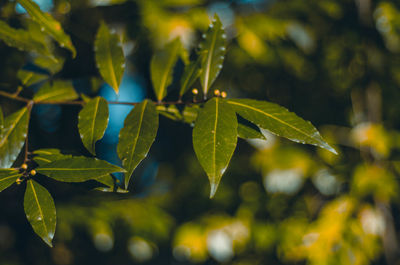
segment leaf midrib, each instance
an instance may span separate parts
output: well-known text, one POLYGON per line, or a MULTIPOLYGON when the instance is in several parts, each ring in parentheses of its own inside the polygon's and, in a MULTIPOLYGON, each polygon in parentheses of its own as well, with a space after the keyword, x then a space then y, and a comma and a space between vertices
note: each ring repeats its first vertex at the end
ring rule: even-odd
POLYGON ((218 99, 217 97, 215 101, 216 103, 216 112, 214 126, 214 130, 213 141, 214 141, 213 148, 213 169, 214 177, 216 177, 216 143, 217 128, 218 120, 218 110, 219 112, 218 105, 218 99))
POLYGON ((114 90, 117 91, 119 90, 118 82, 117 82, 115 70, 113 66, 113 62, 112 58, 110 40, 111 42, 111 33, 108 32, 108 28, 105 26, 104 25, 105 36, 106 42, 105 40, 106 50, 107 65, 111 75, 113 86, 114 90))
MULTIPOLYGON (((137 133, 134 139, 130 154, 130 158, 129 162, 130 166, 131 167, 132 161, 135 154, 135 152, 134 152, 136 148, 138 140, 142 127, 142 123, 144 115, 145 109, 148 103, 146 102, 148 101, 144 101, 143 103, 143 107, 140 114, 139 124, 138 128, 137 133)), ((128 174, 131 175, 133 171, 132 170, 130 167, 128 174)), ((128 177, 129 178, 131 176, 128 176, 128 177)))
MULTIPOLYGON (((211 60, 213 56, 214 51, 217 37, 218 30, 217 28, 212 36, 212 40, 210 48, 208 55, 206 69, 205 77, 204 82, 203 90, 204 94, 206 94, 209 88, 209 79, 211 68, 211 60)), ((215 25, 214 26, 215 28, 215 25)))
POLYGON ((46 238, 48 235, 48 230, 44 220, 45 220, 44 217, 42 210, 40 206, 40 203, 39 203, 37 194, 32 181, 29 181, 30 184, 32 189, 35 200, 36 201, 40 216, 41 216, 41 221, 43 222, 41 222, 45 230, 46 238))
POLYGON ((11 128, 7 131, 7 133, 2 139, 0 143, 0 148, 3 147, 4 143, 5 143, 9 136, 15 128, 17 124, 18 124, 22 117, 25 113, 27 109, 25 107, 24 111, 21 112, 21 115, 18 116, 15 123, 13 123, 11 128))
POLYGON ((304 135, 308 138, 312 140, 314 140, 321 144, 321 141, 318 140, 310 136, 310 135, 296 127, 295 127, 288 123, 268 113, 261 110, 245 104, 236 102, 237 101, 228 101, 228 103, 248 108, 255 111, 263 114, 271 118, 276 120, 276 121, 280 122, 285 125, 299 132, 304 135))
POLYGON ((166 83, 168 79, 168 77, 170 73, 173 69, 172 70, 172 65, 174 61, 174 60, 177 56, 177 51, 179 48, 178 44, 175 43, 174 45, 174 49, 172 54, 169 58, 163 76, 161 80, 159 93, 158 93, 157 97, 158 101, 161 101, 163 97, 166 87, 166 83))

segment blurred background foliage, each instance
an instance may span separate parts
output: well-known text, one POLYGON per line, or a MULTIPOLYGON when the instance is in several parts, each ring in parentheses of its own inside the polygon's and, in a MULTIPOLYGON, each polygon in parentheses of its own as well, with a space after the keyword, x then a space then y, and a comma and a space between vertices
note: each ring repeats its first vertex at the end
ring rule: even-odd
MULTIPOLYGON (((14 91, 19 84, 17 73, 22 67, 29 69, 35 65, 50 69, 63 67, 57 78, 73 79, 76 90, 91 96, 99 94, 110 100, 135 101, 154 96, 150 90, 149 65, 151 55, 170 40, 179 37, 189 53, 193 53, 213 14, 218 13, 225 27, 230 44, 222 73, 214 87, 227 92, 229 97, 244 97, 269 100, 283 105, 314 124, 339 153, 338 157, 322 149, 296 144, 277 138, 265 131, 266 140, 241 140, 214 200, 208 200, 208 181, 194 155, 191 140, 191 127, 162 118, 158 137, 148 157, 135 173, 129 194, 110 194, 92 190, 92 185, 59 184, 47 179, 37 178, 47 186, 55 197, 58 215, 57 231, 52 249, 48 248, 32 231, 24 216, 21 204, 23 191, 16 185, 0 194, 0 264, 5 265, 30 264, 236 264, 306 264, 319 265, 342 264, 400 264, 399 238, 400 112, 400 5, 397 1, 345 0, 238 0, 224 1, 202 0, 37 0, 43 10, 51 12, 62 24, 79 52, 75 60, 64 50, 57 50, 59 56, 66 56, 65 64, 51 65, 43 59, 0 44, 0 85, 3 90, 14 91), (102 84, 94 62, 93 45, 95 34, 102 19, 123 37, 127 67, 118 98, 107 85, 102 84)), ((86 153, 77 134, 77 107, 36 106, 31 124, 31 144, 35 149, 54 147, 71 152, 86 153)), ((125 106, 110 106, 110 123, 105 137, 97 147, 101 157, 115 163, 119 163, 115 152, 117 136, 129 108, 125 106)), ((11 1, 1 1, 0 18, 15 27, 38 27, 32 23, 24 22, 24 10, 11 1)), ((20 106, 1 98, 2 108, 7 115, 20 106)), ((44 38, 37 29, 36 38, 44 38)), ((184 65, 177 65, 178 74, 184 65)))

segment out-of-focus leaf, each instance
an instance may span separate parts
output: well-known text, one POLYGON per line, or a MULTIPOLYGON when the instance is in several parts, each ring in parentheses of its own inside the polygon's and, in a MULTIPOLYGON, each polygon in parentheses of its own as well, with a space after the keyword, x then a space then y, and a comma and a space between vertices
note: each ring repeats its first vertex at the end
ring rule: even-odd
POLYGON ((0 192, 4 190, 10 186, 14 183, 15 183, 18 178, 22 176, 23 175, 19 173, 18 170, 14 169, 0 169, 0 192))
POLYGON ((34 51, 40 54, 47 55, 51 55, 47 48, 44 44, 35 40, 31 38, 29 32, 21 29, 15 29, 11 27, 4 21, 0 21, 0 39, 4 41, 8 46, 14 47, 20 50, 27 51, 34 51))
POLYGON ((58 42, 61 47, 64 47, 71 51, 74 58, 76 55, 76 51, 74 46, 71 41, 70 37, 66 34, 62 28, 60 23, 53 18, 50 14, 42 12, 39 7, 36 3, 30 0, 17 0, 17 2, 23 6, 26 11, 27 11, 34 21, 35 21, 40 25, 42 30, 48 33, 52 38, 58 42))
POLYGON ((202 56, 199 56, 197 60, 190 63, 191 64, 186 65, 184 72, 181 78, 181 86, 179 94, 181 98, 190 88, 200 75, 202 70, 201 68, 202 56))
POLYGON ((228 166, 230 160, 236 147, 237 141, 237 129, 238 125, 236 115, 230 105, 220 98, 213 98, 206 103, 203 109, 199 112, 193 132, 193 144, 196 155, 200 163, 207 174, 210 182, 211 187, 210 198, 214 196, 222 176, 228 166))
POLYGON ((127 188, 131 176, 134 170, 141 161, 146 157, 157 134, 159 118, 155 105, 150 100, 145 100, 134 108, 125 119, 124 126, 121 130, 119 137, 119 141, 117 149, 118 155, 122 161, 123 167, 128 171, 125 174, 125 188, 127 188))
POLYGON ((221 71, 224 58, 226 50, 226 38, 222 24, 218 16, 216 14, 213 20, 208 29, 207 33, 204 34, 204 39, 200 46, 200 50, 199 55, 204 56, 201 65, 202 72, 201 73, 200 78, 203 89, 204 97, 206 98, 209 89, 221 71))
POLYGON ((112 87, 117 94, 118 94, 120 84, 124 73, 125 67, 125 59, 120 39, 118 35, 111 33, 109 29, 106 24, 102 22, 96 36, 95 47, 95 55, 97 66, 103 79, 112 87))
POLYGON ((169 106, 163 105, 158 105, 156 108, 159 113, 164 116, 172 120, 179 121, 177 120, 182 120, 182 115, 176 106, 177 105, 167 105, 169 106))
POLYGON ((56 80, 51 84, 48 82, 42 86, 39 90, 34 96, 33 100, 37 102, 44 101, 59 101, 74 100, 78 98, 79 97, 74 88, 72 82, 68 81, 56 80))
POLYGON ((265 136, 258 130, 242 123, 238 123, 238 127, 237 131, 238 133, 238 137, 245 139, 259 139, 266 140, 265 136))
POLYGON ((14 161, 17 157, 23 147, 27 131, 29 119, 28 109, 26 107, 8 116, 4 121, 4 129, 3 129, 0 141, 0 168, 7 168, 11 167, 14 161))
POLYGON ((125 172, 125 170, 109 163, 105 161, 94 158, 84 157, 72 157, 61 160, 57 160, 40 166, 35 170, 39 173, 59 181, 68 182, 83 182, 92 179, 96 180, 96 179, 104 176, 104 175, 116 172, 125 172))
POLYGON ((101 97, 96 97, 88 102, 80 112, 78 118, 78 126, 81 138, 84 145, 94 156, 95 154, 95 143, 102 138, 107 127, 109 118, 108 105, 107 101, 101 97))
POLYGON ((40 166, 42 166, 49 163, 54 161, 67 159, 72 158, 72 155, 66 155, 62 154, 60 150, 56 149, 40 149, 33 152, 35 156, 34 156, 33 160, 40 166))
POLYGON ((52 58, 44 56, 40 56, 38 57, 37 57, 33 60, 34 64, 46 70, 53 75, 60 71, 64 65, 65 59, 61 57, 56 57, 52 58))
POLYGON ((49 192, 42 186, 30 178, 27 182, 27 185, 24 198, 24 208, 26 216, 36 234, 40 236, 46 244, 52 247, 52 240, 54 236, 56 227, 56 210, 53 199, 49 192))
POLYGON ((172 83, 173 77, 173 73, 174 67, 183 48, 180 40, 181 39, 177 38, 166 45, 164 49, 155 53, 151 60, 151 77, 154 90, 156 97, 159 102, 167 95, 167 87, 172 83))
POLYGON ((187 104, 184 108, 183 113, 183 121, 186 123, 193 124, 196 120, 200 109, 198 105, 188 106, 187 104))
POLYGON ((268 130, 276 135, 281 136, 293 141, 305 144, 306 143, 324 148, 336 154, 336 151, 327 143, 323 139, 315 127, 310 122, 306 121, 284 108, 276 104, 264 101, 248 99, 233 99, 227 101, 235 110, 239 115, 252 122, 261 128, 268 130))
POLYGON ((17 76, 20 80, 23 85, 27 87, 32 86, 30 85, 36 84, 45 80, 49 78, 49 76, 47 75, 31 71, 21 69, 21 70, 18 71, 17 76))
POLYGON ((2 138, 2 134, 4 127, 4 116, 1 106, 0 107, 0 138, 2 138))

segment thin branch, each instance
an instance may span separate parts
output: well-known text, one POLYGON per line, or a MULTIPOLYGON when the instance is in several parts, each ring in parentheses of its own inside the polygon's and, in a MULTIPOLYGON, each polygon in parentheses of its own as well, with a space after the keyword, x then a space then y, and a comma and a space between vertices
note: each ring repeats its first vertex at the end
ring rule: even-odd
MULTIPOLYGON (((1 96, 18 101, 24 102, 29 104, 30 103, 36 105, 84 105, 86 101, 37 101, 18 96, 17 95, 2 91, 0 91, 0 96, 1 96)), ((192 102, 183 102, 180 100, 176 101, 172 101, 158 102, 153 103, 156 105, 190 105, 203 103, 206 101, 192 102)), ((129 105, 134 106, 141 103, 142 102, 124 102, 112 101, 108 101, 108 104, 129 105)))

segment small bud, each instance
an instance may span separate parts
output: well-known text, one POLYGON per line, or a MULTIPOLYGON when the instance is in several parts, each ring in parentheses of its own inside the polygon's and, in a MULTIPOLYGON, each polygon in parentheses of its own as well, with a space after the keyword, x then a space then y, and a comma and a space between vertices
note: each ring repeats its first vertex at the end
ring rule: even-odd
POLYGON ((22 181, 19 177, 16 181, 16 184, 19 185, 23 182, 22 181))
POLYGON ((192 94, 197 95, 198 93, 198 89, 194 88, 193 90, 192 88, 192 94))
POLYGON ((35 176, 37 172, 35 170, 31 170, 30 173, 30 175, 35 176))
POLYGON ((215 91, 214 89, 214 95, 216 96, 220 96, 220 90, 216 89, 215 91))
POLYGON ((21 165, 21 169, 26 170, 28 167, 28 165, 24 163, 24 164, 21 165))
POLYGON ((222 93, 221 91, 221 96, 222 98, 226 98, 227 96, 227 94, 224 90, 222 93))

